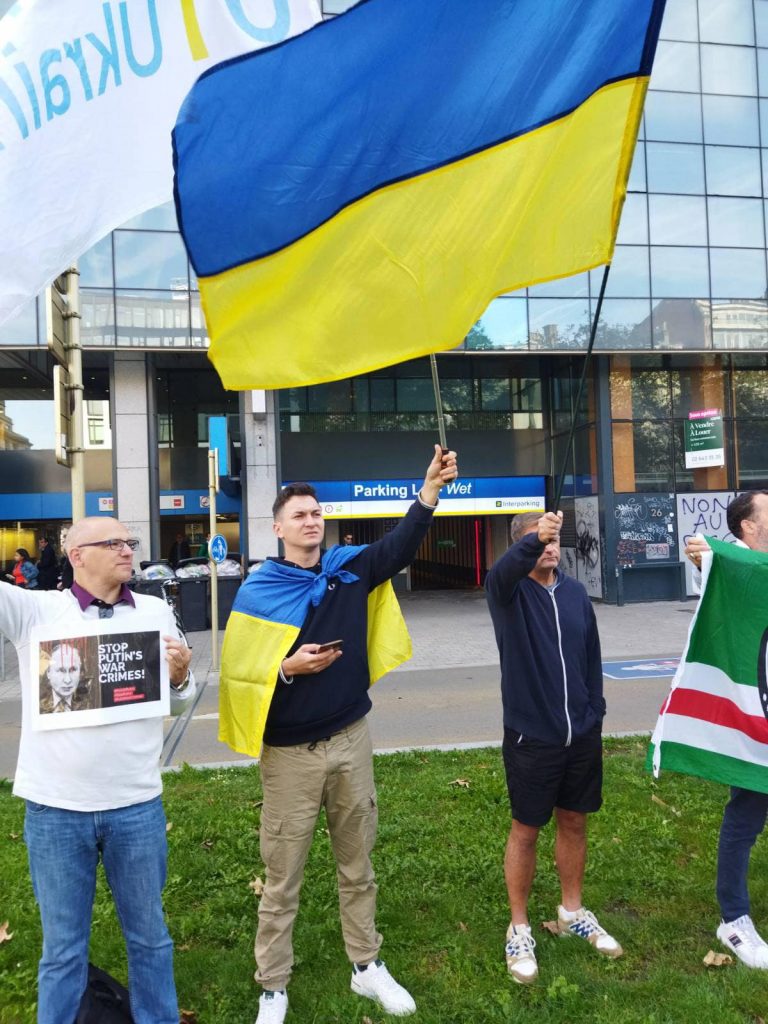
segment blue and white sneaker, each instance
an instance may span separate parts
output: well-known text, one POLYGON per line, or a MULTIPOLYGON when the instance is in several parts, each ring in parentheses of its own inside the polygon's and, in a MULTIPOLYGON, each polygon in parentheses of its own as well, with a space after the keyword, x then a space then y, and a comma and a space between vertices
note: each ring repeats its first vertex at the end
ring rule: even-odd
POLYGON ((619 958, 623 953, 623 949, 616 939, 611 936, 599 923, 594 914, 583 907, 576 911, 568 912, 561 904, 558 908, 557 930, 561 936, 573 935, 586 940, 601 954, 610 958, 619 958))
POLYGON ((768 969, 768 945, 757 932, 751 919, 747 914, 731 922, 721 922, 717 930, 717 939, 749 968, 768 969))

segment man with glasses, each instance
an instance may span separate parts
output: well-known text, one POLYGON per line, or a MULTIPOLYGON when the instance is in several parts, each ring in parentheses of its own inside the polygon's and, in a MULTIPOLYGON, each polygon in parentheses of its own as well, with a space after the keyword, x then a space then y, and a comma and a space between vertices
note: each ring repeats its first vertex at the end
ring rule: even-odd
POLYGON ((148 718, 90 727, 35 731, 30 697, 34 692, 28 647, 31 628, 44 624, 70 628, 76 637, 84 623, 99 618, 123 618, 128 630, 132 614, 151 615, 162 631, 170 679, 173 710, 178 711, 194 694, 194 681, 189 671, 191 653, 179 636, 171 609, 158 598, 131 593, 126 584, 132 574, 132 557, 138 543, 117 519, 90 516, 72 525, 65 546, 75 574, 71 590, 40 592, 0 587, 0 631, 14 643, 18 652, 22 692, 22 726, 20 750, 13 792, 26 801, 25 832, 32 882, 43 925, 43 949, 38 972, 38 1024, 73 1024, 87 983, 89 935, 98 860, 102 861, 127 944, 131 1009, 135 1024, 178 1024, 179 1016, 173 976, 172 945, 164 920, 161 897, 166 875, 167 846, 159 767, 163 733, 162 717, 148 718))

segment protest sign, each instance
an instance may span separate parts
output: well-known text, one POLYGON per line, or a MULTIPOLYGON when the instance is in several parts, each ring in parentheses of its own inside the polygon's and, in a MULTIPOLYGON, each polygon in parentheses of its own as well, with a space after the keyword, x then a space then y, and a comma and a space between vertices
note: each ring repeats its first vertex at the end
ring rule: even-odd
POLYGON ((32 702, 33 727, 39 730, 45 730, 100 725, 168 714, 170 709, 169 678, 160 632, 149 618, 133 614, 128 620, 123 617, 81 623, 73 635, 72 626, 38 626, 33 629, 31 639, 32 678, 37 687, 32 702))

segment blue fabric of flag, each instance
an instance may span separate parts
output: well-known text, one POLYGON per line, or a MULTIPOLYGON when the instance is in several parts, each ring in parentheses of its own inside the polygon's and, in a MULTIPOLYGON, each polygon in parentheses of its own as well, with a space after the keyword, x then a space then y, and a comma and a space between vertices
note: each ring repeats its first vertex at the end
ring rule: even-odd
POLYGON ((174 133, 177 211, 192 263, 198 276, 210 276, 277 252, 317 228, 350 204, 383 186, 419 175, 540 127, 569 113, 607 83, 649 74, 664 0, 635 0, 630 4, 609 0, 399 0, 365 0, 350 11, 285 43, 219 65, 200 77, 183 106, 174 133), (208 166, 214 160, 222 202, 208 192, 208 166))
POLYGON ((256 572, 250 574, 238 591, 233 606, 234 611, 272 622, 295 626, 300 629, 304 623, 310 604, 316 607, 322 599, 331 579, 347 584, 356 582, 360 577, 342 567, 363 551, 364 546, 336 545, 322 555, 320 573, 268 559, 256 572))

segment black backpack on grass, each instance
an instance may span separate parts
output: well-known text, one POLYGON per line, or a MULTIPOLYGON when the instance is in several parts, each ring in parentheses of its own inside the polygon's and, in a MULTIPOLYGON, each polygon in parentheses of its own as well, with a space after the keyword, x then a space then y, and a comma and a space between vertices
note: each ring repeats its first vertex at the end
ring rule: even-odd
POLYGON ((129 994, 126 989, 106 972, 89 963, 87 986, 82 998, 75 1024, 134 1024, 130 1009, 129 994))

